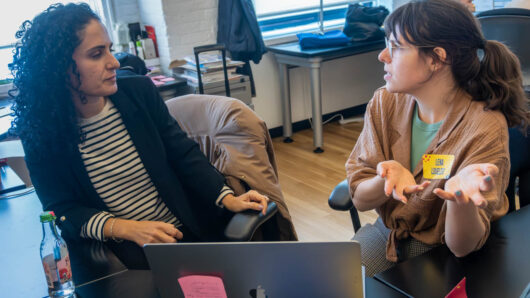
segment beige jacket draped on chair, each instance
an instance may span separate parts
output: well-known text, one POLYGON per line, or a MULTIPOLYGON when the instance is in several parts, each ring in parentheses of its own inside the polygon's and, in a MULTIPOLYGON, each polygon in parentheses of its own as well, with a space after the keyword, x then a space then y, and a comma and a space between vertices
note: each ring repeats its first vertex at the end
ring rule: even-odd
MULTIPOLYGON (((188 95, 171 99, 166 102, 170 113, 178 122, 182 129, 187 132, 188 136, 199 144, 202 151, 216 168, 226 177, 226 182, 234 191, 237 196, 251 189, 255 190, 269 197, 269 199, 277 204, 279 212, 272 220, 278 229, 277 240, 296 240, 297 236, 281 191, 279 183, 276 163, 271 139, 264 121, 257 116, 252 110, 239 100, 220 96, 206 95, 188 95)), ((263 235, 258 231, 253 238, 259 240, 263 235)))

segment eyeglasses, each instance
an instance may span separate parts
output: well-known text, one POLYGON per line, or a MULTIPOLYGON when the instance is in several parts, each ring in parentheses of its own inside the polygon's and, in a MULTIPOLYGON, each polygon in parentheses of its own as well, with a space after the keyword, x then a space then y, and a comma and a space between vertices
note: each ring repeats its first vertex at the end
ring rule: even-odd
MULTIPOLYGON (((393 50, 396 49, 404 49, 413 48, 411 47, 405 47, 396 45, 394 41, 390 41, 386 36, 385 38, 385 42, 387 50, 388 48, 390 58, 393 58, 393 50)), ((417 48, 433 48, 436 46, 414 46, 417 48)))

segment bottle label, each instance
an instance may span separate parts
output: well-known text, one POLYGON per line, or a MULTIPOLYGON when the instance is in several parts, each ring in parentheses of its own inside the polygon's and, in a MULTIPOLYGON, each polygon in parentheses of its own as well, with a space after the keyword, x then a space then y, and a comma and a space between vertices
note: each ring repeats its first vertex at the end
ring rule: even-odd
POLYGON ((45 256, 42 261, 45 273, 46 279, 48 286, 48 288, 54 288, 54 287, 53 283, 58 281, 56 272, 57 270, 55 259, 53 254, 48 254, 50 255, 45 256))
POLYGON ((50 254, 44 257, 42 261, 48 286, 48 288, 53 289, 57 284, 61 284, 70 281, 72 277, 71 268, 68 251, 64 245, 53 254, 50 254))
POLYGON ((66 246, 62 246, 61 249, 61 259, 57 261, 57 270, 60 281, 63 283, 71 280, 72 277, 69 256, 66 246))

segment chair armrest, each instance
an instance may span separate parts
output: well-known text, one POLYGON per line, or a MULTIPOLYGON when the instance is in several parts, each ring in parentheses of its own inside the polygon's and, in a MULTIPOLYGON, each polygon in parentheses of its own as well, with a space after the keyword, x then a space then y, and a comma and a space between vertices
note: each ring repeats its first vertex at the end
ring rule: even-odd
POLYGON ((349 191, 349 186, 347 180, 345 179, 338 184, 333 190, 329 198, 328 203, 331 208, 336 210, 347 211, 353 208, 353 203, 349 191))
POLYGON ((261 212, 250 210, 235 214, 230 221, 227 226, 224 233, 226 238, 231 241, 249 241, 252 237, 257 228, 262 225, 265 221, 269 220, 278 211, 276 203, 272 202, 269 202, 267 208, 266 214, 264 216, 261 212))

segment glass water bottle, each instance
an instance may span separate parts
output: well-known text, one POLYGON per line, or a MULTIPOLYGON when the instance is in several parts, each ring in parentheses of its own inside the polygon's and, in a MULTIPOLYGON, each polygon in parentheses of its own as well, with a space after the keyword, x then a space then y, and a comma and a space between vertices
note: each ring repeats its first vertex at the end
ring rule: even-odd
POLYGON ((43 236, 40 247, 40 254, 44 269, 48 286, 49 297, 75 297, 75 287, 73 282, 69 256, 67 246, 63 238, 58 233, 56 229, 55 222, 56 217, 53 211, 45 211, 40 216, 43 232, 43 236))

